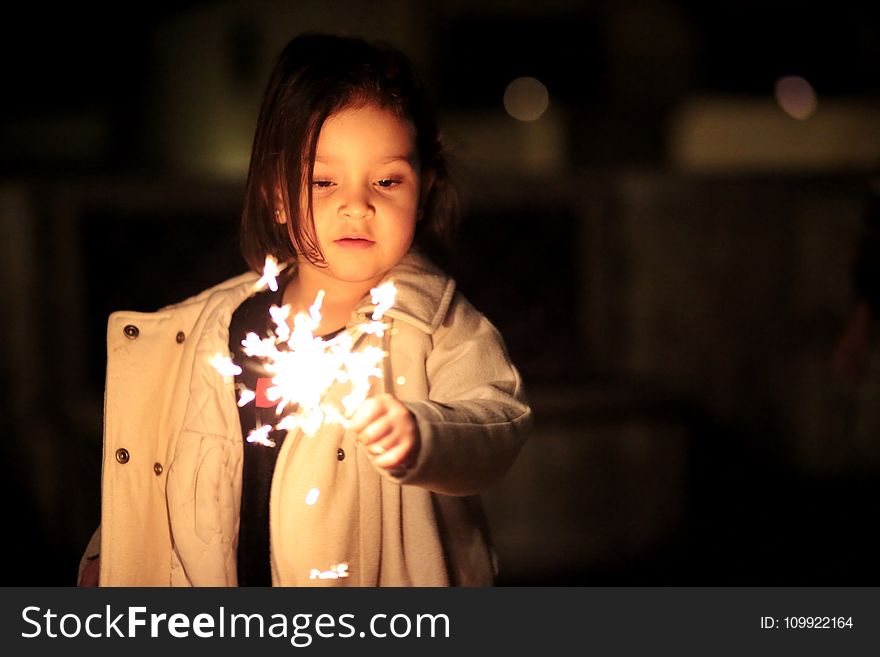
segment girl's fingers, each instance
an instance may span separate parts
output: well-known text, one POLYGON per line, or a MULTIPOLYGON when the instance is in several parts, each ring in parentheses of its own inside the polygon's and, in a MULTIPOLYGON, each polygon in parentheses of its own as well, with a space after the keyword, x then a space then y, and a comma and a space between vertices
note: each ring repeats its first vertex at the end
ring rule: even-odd
POLYGON ((365 445, 370 445, 384 438, 393 432, 395 428, 394 424, 386 415, 372 422, 362 430, 359 433, 358 437, 361 443, 365 445))
POLYGON ((368 444, 367 450, 373 455, 376 456, 384 454, 390 450, 399 442, 400 438, 399 434, 392 431, 381 438, 368 444))
POLYGON ((364 429, 372 422, 383 414, 386 411, 384 405, 379 398, 368 398, 357 408, 350 421, 350 426, 352 430, 359 433, 364 429))
POLYGON ((373 459, 373 463, 377 466, 387 469, 395 469, 399 468, 406 462, 413 447, 412 443, 406 442, 400 442, 386 451, 385 453, 377 456, 373 459))

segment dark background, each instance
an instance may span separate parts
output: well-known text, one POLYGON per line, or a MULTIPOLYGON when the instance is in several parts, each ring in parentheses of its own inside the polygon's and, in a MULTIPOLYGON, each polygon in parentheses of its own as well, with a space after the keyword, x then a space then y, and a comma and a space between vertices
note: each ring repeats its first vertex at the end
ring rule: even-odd
POLYGON ((0 206, 2 285, 0 416, 5 420, 3 493, 8 501, 4 585, 73 585, 79 556, 99 518, 102 405, 106 316, 116 309, 153 310, 243 271, 236 234, 249 148, 259 102, 274 58, 289 38, 308 28, 388 40, 410 54, 435 94, 467 205, 467 217, 450 267, 467 296, 498 325, 526 381, 535 412, 536 432, 507 478, 485 495, 502 562, 501 584, 877 585, 877 508, 880 468, 880 363, 866 358, 867 373, 857 381, 833 376, 831 358, 855 302, 851 268, 865 229, 864 211, 880 158, 880 10, 862 3, 702 2, 407 2, 153 2, 116 8, 30 4, 7 10, 0 32, 0 206), (539 78, 549 91, 550 109, 533 123, 508 116, 501 101, 509 82, 524 75, 539 78), (802 75, 817 92, 817 111, 802 122, 785 114, 773 98, 774 82, 784 75, 802 75))

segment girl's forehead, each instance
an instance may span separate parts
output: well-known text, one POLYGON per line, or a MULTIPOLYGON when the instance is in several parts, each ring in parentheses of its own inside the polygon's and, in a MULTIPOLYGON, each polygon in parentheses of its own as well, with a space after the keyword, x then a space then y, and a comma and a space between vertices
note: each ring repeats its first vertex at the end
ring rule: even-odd
POLYGON ((319 133, 317 144, 316 161, 331 164, 346 157, 361 155, 368 155, 377 160, 389 160, 399 158, 409 159, 414 155, 415 145, 415 129, 411 122, 383 108, 371 104, 359 107, 345 108, 331 115, 324 123, 319 133))

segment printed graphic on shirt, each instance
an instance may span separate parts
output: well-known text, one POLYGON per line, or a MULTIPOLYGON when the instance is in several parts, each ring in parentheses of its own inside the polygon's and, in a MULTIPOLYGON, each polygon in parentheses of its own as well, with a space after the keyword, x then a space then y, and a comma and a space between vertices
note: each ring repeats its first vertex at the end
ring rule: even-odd
POLYGON ((272 385, 272 379, 267 377, 259 377, 256 381, 256 396, 254 402, 258 408, 266 408, 275 407, 277 403, 268 399, 267 395, 267 391, 272 385))

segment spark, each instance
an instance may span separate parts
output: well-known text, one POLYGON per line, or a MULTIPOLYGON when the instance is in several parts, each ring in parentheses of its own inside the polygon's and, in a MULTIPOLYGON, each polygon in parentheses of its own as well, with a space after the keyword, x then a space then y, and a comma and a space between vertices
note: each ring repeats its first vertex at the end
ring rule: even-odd
POLYGON ((243 407, 255 399, 257 393, 245 388, 241 390, 239 399, 238 403, 238 407, 243 407))
POLYGON ((315 328, 319 325, 321 317, 320 310, 325 294, 325 290, 318 290, 315 301, 309 309, 309 316, 315 328))
POLYGON ((270 315, 276 327, 275 333, 279 340, 286 341, 290 336, 290 329, 287 323, 287 319, 289 316, 291 310, 289 305, 285 305, 280 307, 274 305, 269 308, 270 315))
POLYGON ((210 363, 222 376, 234 376, 242 373, 241 368, 233 363, 231 357, 218 354, 211 359, 210 363))
POLYGON ((276 278, 285 267, 285 265, 279 265, 276 259, 272 255, 267 255, 265 261, 262 277, 255 283, 255 290, 261 289, 267 285, 271 291, 276 292, 278 289, 277 279, 276 278))
POLYGON ((341 562, 343 563, 331 565, 330 569, 326 571, 321 571, 315 568, 311 569, 310 574, 310 579, 332 579, 345 578, 349 576, 347 562, 341 562))
POLYGON ((403 376, 398 376, 396 380, 397 385, 401 386, 405 385, 407 379, 403 376))
POLYGON ((267 424, 250 431, 247 438, 247 442, 260 444, 269 447, 274 447, 276 442, 268 437, 268 435, 272 429, 272 425, 267 424))
POLYGON ((307 505, 313 505, 317 502, 320 492, 318 488, 313 488, 308 491, 305 501, 307 505))
POLYGON ((374 321, 379 320, 384 314, 393 304, 396 296, 397 290, 392 281, 387 282, 371 290, 371 297, 372 303, 376 305, 372 317, 374 321))

